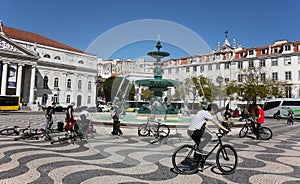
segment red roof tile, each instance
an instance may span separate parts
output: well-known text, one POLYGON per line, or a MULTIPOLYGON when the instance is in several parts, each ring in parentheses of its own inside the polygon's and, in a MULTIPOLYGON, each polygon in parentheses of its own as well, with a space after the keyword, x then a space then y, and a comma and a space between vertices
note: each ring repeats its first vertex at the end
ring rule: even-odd
POLYGON ((45 37, 41 35, 34 33, 21 30, 4 26, 3 27, 3 31, 7 37, 18 40, 26 41, 27 42, 36 43, 41 45, 48 46, 61 49, 72 51, 74 52, 85 53, 85 52, 67 45, 56 41, 45 37))

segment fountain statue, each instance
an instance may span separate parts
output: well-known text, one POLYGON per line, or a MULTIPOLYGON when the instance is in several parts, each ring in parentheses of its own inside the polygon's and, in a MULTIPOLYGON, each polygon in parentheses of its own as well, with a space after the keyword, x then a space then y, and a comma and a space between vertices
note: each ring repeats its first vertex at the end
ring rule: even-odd
POLYGON ((154 97, 149 101, 149 105, 144 105, 138 110, 138 114, 149 115, 164 115, 164 119, 167 119, 168 114, 178 114, 178 110, 173 107, 171 103, 167 103, 167 100, 163 100, 163 92, 168 90, 168 87, 175 87, 179 86, 182 82, 176 80, 166 79, 162 79, 162 75, 163 71, 162 68, 161 59, 170 55, 168 52, 164 52, 159 50, 163 47, 162 46, 159 40, 158 40, 156 45, 157 51, 153 51, 146 54, 156 59, 156 61, 154 64, 154 69, 153 71, 154 75, 154 79, 143 79, 135 81, 136 84, 141 86, 145 86, 149 88, 149 90, 154 92, 154 97))

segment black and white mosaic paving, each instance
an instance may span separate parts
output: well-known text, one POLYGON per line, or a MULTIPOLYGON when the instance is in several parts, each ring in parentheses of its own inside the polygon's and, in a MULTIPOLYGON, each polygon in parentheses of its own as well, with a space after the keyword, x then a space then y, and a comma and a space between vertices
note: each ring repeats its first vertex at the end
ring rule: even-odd
MULTIPOLYGON (((300 182, 300 126, 297 122, 292 126, 287 125, 282 121, 267 119, 265 125, 271 128, 273 132, 273 139, 266 141, 258 140, 254 140, 250 137, 242 138, 238 138, 239 127, 234 128, 230 136, 224 137, 224 142, 233 145, 237 151, 239 159, 238 166, 236 172, 230 175, 221 175, 215 165, 215 159, 213 156, 209 159, 202 172, 190 175, 183 175, 173 172, 171 160, 171 156, 174 150, 179 146, 186 143, 192 143, 191 139, 187 137, 185 129, 171 129, 171 138, 154 144, 150 144, 152 137, 138 137, 136 127, 127 128, 123 128, 124 134, 122 137, 110 136, 111 127, 96 126, 97 133, 93 139, 78 141, 74 144, 64 143, 51 144, 43 139, 35 140, 24 140, 14 141, 14 136, 0 136, 0 183, 68 183, 72 184, 79 183, 104 183, 106 184, 113 183, 190 183, 283 183, 288 184, 300 182), (176 133, 180 133, 183 137, 172 136, 176 133)), ((5 115, 0 115, 0 129, 14 125, 25 126, 25 122, 29 119, 34 122, 32 126, 41 127, 44 125, 44 120, 42 115, 27 115, 23 114, 5 115)))

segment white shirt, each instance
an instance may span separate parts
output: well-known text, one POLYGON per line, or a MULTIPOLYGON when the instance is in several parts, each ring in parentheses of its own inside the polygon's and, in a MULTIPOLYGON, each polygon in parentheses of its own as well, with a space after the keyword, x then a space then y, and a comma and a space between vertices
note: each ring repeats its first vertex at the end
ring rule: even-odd
POLYGON ((200 110, 192 120, 188 128, 188 130, 192 130, 193 131, 198 129, 202 129, 201 128, 205 122, 212 119, 213 118, 211 114, 207 111, 203 110, 200 110))

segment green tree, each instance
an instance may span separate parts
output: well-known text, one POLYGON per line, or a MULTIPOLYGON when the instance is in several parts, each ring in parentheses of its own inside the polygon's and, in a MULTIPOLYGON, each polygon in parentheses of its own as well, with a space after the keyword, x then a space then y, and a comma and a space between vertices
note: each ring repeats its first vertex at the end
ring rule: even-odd
POLYGON ((197 77, 192 77, 192 81, 193 81, 197 90, 198 94, 201 98, 202 95, 208 102, 212 102, 214 100, 218 99, 221 94, 223 94, 222 90, 212 83, 212 81, 206 77, 202 76, 204 75, 200 75, 197 77))
POLYGON ((247 101, 256 104, 258 99, 263 99, 267 98, 276 97, 276 98, 284 96, 285 90, 285 88, 292 86, 286 82, 278 81, 267 78, 266 75, 261 67, 253 67, 248 69, 242 70, 240 70, 238 74, 238 80, 240 81, 232 81, 226 85, 226 93, 230 98, 231 99, 237 99, 243 101, 247 101))
POLYGON ((123 77, 115 77, 113 76, 105 80, 103 87, 103 90, 105 94, 106 101, 113 101, 114 97, 116 97, 116 96, 120 99, 124 99, 122 98, 133 100, 134 98, 135 90, 133 86, 128 79, 124 79, 123 81, 123 77), (118 90, 120 92, 117 94, 118 90))
POLYGON ((148 88, 143 88, 141 94, 141 95, 142 100, 148 101, 154 97, 154 92, 149 90, 148 88))

